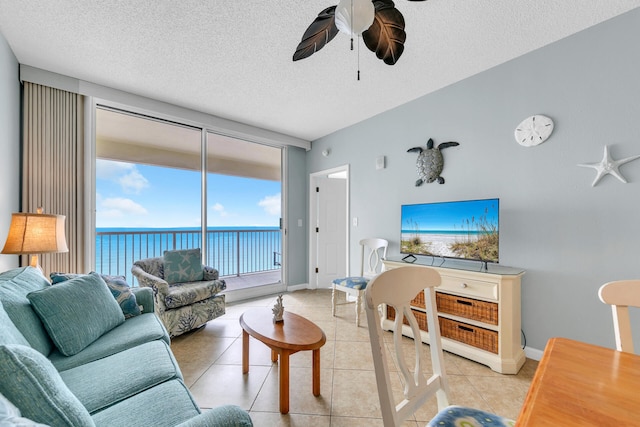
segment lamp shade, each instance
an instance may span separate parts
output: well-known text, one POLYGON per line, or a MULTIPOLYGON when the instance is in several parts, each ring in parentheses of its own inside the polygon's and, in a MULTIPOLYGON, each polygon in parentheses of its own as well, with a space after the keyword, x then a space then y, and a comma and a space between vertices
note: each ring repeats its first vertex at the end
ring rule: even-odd
POLYGON ((65 236, 65 221, 66 217, 62 215, 53 215, 38 213, 13 213, 8 236, 1 254, 33 254, 63 252, 68 252, 68 249, 65 236))
POLYGON ((359 35, 370 27, 373 23, 375 15, 375 9, 372 0, 340 0, 335 10, 335 22, 336 26, 340 31, 349 35, 359 35))

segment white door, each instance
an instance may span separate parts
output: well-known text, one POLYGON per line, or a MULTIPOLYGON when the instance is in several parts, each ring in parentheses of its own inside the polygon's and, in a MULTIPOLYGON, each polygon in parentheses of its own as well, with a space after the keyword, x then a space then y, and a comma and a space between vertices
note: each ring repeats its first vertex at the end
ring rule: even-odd
POLYGON ((344 174, 339 178, 330 178, 326 175, 317 177, 311 181, 314 186, 312 196, 314 201, 311 212, 311 239, 312 255, 310 283, 319 288, 329 288, 333 280, 347 275, 347 249, 348 243, 347 226, 348 222, 347 201, 347 180, 344 174))

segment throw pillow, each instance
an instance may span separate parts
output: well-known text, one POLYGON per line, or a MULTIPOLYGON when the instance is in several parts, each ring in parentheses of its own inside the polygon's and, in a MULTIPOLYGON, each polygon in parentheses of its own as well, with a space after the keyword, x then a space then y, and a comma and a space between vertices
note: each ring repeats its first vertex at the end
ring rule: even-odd
POLYGON ((201 261, 201 252, 198 247, 197 249, 193 249, 169 251, 164 251, 164 280, 170 284, 197 281, 203 280, 203 267, 201 261))
POLYGON ((50 274, 51 282, 53 285, 72 279, 83 275, 84 274, 71 273, 67 273, 53 272, 51 273, 50 274))
POLYGON ((48 288, 30 293, 26 296, 40 318, 50 336, 62 354, 69 356, 76 354, 107 332, 124 322, 124 316, 120 307, 113 297, 104 280, 97 275, 83 275, 48 288))
MULTIPOLYGON (((135 294, 133 293, 124 276, 100 275, 107 285, 113 296, 120 306, 125 318, 128 318, 142 314, 141 306, 137 302, 135 294)), ((89 274, 98 274, 93 272, 92 272, 89 274)))
POLYGON ((91 416, 79 400, 68 388, 51 362, 39 352, 27 346, 15 345, 0 345, 0 393, 18 407, 23 416, 40 423, 53 426, 63 425, 68 426, 94 426, 91 416))
MULTIPOLYGON (((128 318, 142 314, 142 308, 137 302, 135 294, 131 290, 124 276, 100 275, 107 285, 116 300, 120 306, 125 317, 128 318)), ((69 273, 51 273, 50 275, 53 285, 58 284, 77 277, 86 276, 85 274, 69 273)), ((99 274, 92 271, 88 274, 99 274)))

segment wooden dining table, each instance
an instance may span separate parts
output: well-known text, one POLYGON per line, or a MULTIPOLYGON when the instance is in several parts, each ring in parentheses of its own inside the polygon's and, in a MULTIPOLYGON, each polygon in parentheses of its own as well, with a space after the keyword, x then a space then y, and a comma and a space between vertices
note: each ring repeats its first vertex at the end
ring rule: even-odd
POLYGON ((623 426, 640 425, 640 356, 565 338, 552 338, 548 342, 529 389, 517 421, 516 426, 623 426))

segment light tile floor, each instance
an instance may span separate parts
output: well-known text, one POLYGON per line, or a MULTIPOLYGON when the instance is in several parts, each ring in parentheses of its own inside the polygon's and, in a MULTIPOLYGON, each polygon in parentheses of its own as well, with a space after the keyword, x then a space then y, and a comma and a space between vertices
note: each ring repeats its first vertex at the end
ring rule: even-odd
MULTIPOLYGON (((326 333, 327 341, 321 350, 321 395, 315 398, 311 391, 311 352, 307 351, 292 355, 290 361, 290 414, 281 416, 278 407, 278 366, 270 361, 270 349, 251 337, 250 346, 250 372, 246 375, 242 375, 242 331, 238 321, 245 309, 253 307, 274 307, 276 295, 229 305, 224 316, 209 322, 205 327, 173 339, 172 349, 183 373, 185 381, 201 408, 209 408, 225 404, 235 404, 249 411, 256 426, 383 426, 380 411, 365 314, 358 329, 355 325, 354 304, 340 305, 334 318, 331 314, 331 290, 304 290, 285 294, 283 299, 286 310, 299 314, 313 321, 326 333)), ((501 375, 482 365, 450 353, 445 353, 445 364, 451 388, 450 403, 478 408, 515 419, 519 412, 537 365, 536 361, 528 359, 518 375, 501 375)), ((435 398, 403 425, 412 427, 423 426, 436 412, 435 398)), ((397 393, 400 397, 401 382, 397 376, 397 393)), ((425 355, 429 357, 428 345, 424 345, 425 355)), ((340 298, 344 302, 344 294, 340 292, 340 298)), ((406 338, 408 345, 413 342, 406 338)))

